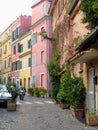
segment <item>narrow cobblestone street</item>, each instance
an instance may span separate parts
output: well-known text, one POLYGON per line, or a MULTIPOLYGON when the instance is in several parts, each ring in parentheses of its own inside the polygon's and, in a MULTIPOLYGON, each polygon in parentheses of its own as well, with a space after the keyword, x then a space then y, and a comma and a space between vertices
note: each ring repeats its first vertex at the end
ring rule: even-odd
POLYGON ((26 96, 24 100, 24 101, 17 100, 17 111, 7 111, 6 108, 0 108, 0 130, 98 130, 98 127, 91 127, 84 125, 86 124, 81 122, 83 121, 80 121, 72 117, 70 113, 70 110, 63 110, 59 107, 60 106, 55 104, 50 100, 52 99, 44 98, 28 97, 26 96))

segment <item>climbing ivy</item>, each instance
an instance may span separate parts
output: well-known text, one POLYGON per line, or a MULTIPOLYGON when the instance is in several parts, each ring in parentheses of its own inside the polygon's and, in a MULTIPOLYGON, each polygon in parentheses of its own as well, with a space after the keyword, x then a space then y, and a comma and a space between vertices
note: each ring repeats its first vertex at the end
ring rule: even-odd
POLYGON ((84 14, 83 23, 88 23, 87 28, 91 30, 95 28, 98 24, 98 0, 82 0, 81 9, 82 10, 84 14))

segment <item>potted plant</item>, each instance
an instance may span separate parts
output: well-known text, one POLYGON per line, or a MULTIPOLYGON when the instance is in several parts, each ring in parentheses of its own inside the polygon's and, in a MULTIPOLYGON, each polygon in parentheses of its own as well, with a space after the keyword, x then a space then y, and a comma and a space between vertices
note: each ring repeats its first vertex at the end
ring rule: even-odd
POLYGON ((67 100, 70 102, 71 106, 71 110, 72 116, 77 117, 75 118, 79 118, 83 117, 85 103, 86 93, 82 78, 80 77, 73 77, 71 85, 68 87, 67 100))
POLYGON ((62 75, 60 82, 60 89, 57 95, 57 98, 60 102, 60 106, 63 110, 64 109, 69 107, 69 104, 66 99, 68 86, 70 85, 71 81, 71 75, 69 69, 65 70, 67 71, 62 75))
POLYGON ((53 61, 49 63, 47 67, 48 67, 49 75, 50 75, 51 85, 51 97, 53 101, 57 104, 59 103, 57 99, 57 95, 59 91, 60 87, 60 77, 58 75, 59 72, 61 72, 62 68, 60 67, 59 62, 60 57, 59 53, 54 52, 56 53, 54 53, 53 61))
POLYGON ((90 126, 94 126, 98 125, 98 111, 95 109, 87 109, 86 112, 86 124, 90 126))
POLYGON ((34 89, 32 88, 28 88, 28 94, 31 96, 35 95, 34 94, 34 89))
POLYGON ((64 91, 63 90, 62 88, 58 93, 57 96, 57 98, 60 103, 60 107, 63 109, 65 109, 69 107, 69 104, 66 100, 66 95, 64 91))
POLYGON ((40 97, 43 97, 44 98, 47 92, 45 88, 44 87, 40 87, 39 89, 39 93, 40 97))
POLYGON ((11 100, 8 101, 7 106, 7 110, 16 110, 16 105, 17 107, 16 102, 16 101, 18 94, 18 90, 15 83, 11 83, 7 85, 8 92, 11 93, 12 97, 11 100))
POLYGON ((40 97, 39 90, 40 89, 36 87, 35 89, 34 87, 34 96, 39 97, 40 97))

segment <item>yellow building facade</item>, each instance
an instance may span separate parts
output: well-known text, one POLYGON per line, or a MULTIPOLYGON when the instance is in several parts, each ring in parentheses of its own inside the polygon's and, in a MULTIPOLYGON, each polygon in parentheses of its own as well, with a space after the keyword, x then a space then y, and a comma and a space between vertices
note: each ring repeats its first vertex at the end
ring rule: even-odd
POLYGON ((31 78, 30 74, 31 68, 30 70, 31 66, 31 31, 30 30, 28 31, 24 34, 21 36, 20 41, 20 47, 21 45, 19 57, 21 65, 19 66, 21 66, 19 75, 19 79, 20 85, 26 88, 27 91, 31 86, 31 78))
POLYGON ((11 75, 10 76, 11 72, 11 42, 12 38, 11 35, 11 31, 12 25, 10 25, 0 36, 0 77, 1 83, 5 83, 5 85, 8 81, 9 79, 10 81, 10 77, 11 75))

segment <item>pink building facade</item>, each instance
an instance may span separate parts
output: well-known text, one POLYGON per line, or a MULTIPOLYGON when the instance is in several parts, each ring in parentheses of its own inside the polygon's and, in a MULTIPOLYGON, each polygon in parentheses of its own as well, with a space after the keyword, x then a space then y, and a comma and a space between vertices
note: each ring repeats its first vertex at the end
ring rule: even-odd
POLYGON ((42 32, 42 30, 45 30, 47 34, 48 37, 51 37, 51 19, 49 15, 48 16, 48 11, 50 4, 51 3, 47 0, 39 0, 41 1, 37 2, 33 5, 32 6, 32 37, 31 35, 32 39, 32 65, 31 69, 32 83, 33 87, 44 87, 48 92, 49 88, 49 76, 47 68, 47 64, 51 61, 52 50, 51 45, 51 41, 46 39, 42 39, 44 38, 38 33, 42 32))
POLYGON ((22 15, 18 17, 12 24, 12 39, 11 54, 12 63, 11 68, 12 68, 11 71, 11 81, 16 83, 17 86, 19 86, 19 70, 22 69, 22 63, 20 62, 19 57, 20 51, 22 51, 22 46, 20 46, 20 38, 23 33, 28 30, 29 27, 30 29, 31 23, 31 16, 25 16, 27 15, 22 16, 22 15))

